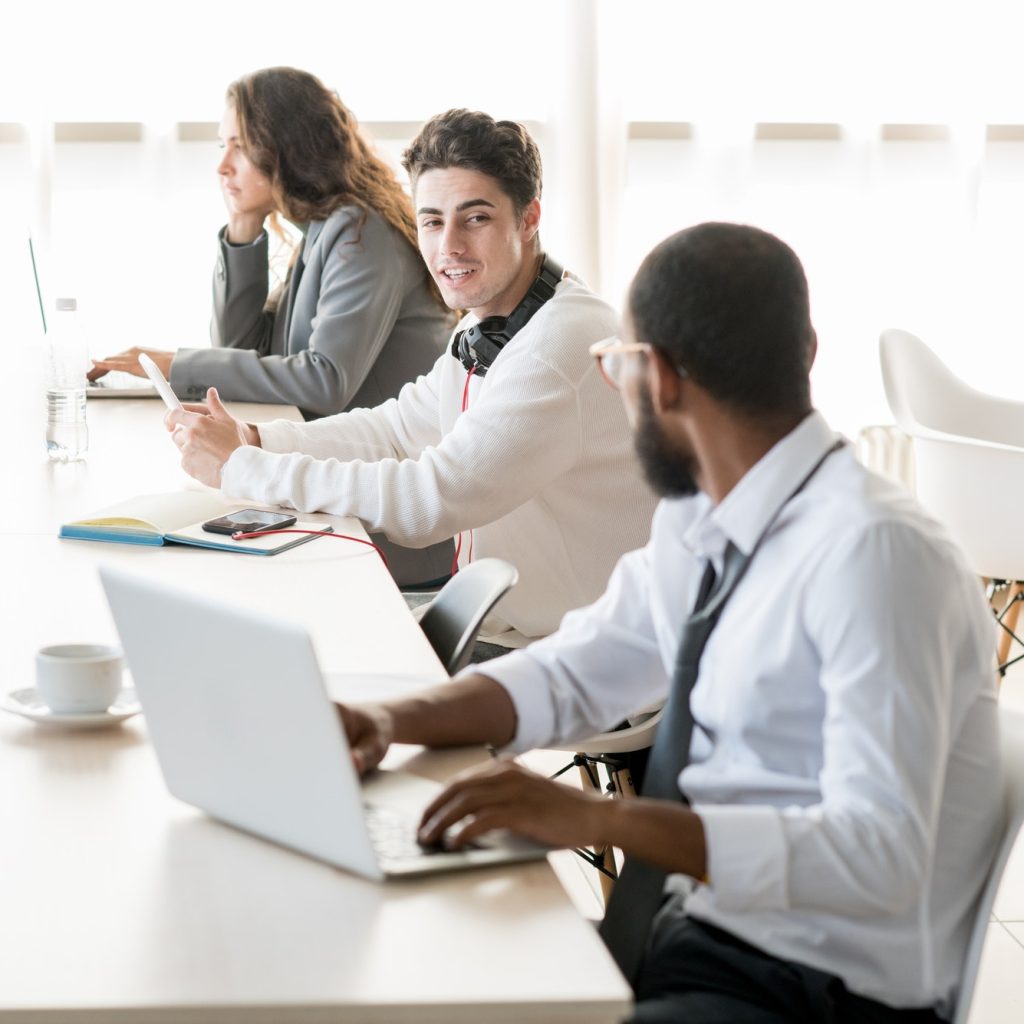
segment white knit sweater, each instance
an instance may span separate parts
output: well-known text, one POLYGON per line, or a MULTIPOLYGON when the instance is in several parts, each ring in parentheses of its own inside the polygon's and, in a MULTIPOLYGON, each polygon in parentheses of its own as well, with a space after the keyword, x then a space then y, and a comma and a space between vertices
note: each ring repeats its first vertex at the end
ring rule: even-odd
MULTIPOLYGON (((619 555, 646 543, 656 499, 643 480, 619 396, 604 383, 587 346, 616 332, 615 313, 575 279, 559 283, 555 294, 500 353, 485 376, 469 379, 467 411, 461 411, 468 374, 459 361, 446 351, 428 374, 405 386, 398 397, 372 409, 359 409, 308 423, 277 421, 258 427, 262 446, 236 449, 224 467, 221 487, 231 495, 313 511, 356 516, 370 529, 408 547, 424 546, 464 532, 459 563, 473 557, 498 556, 518 567, 520 581, 497 608, 502 622, 488 621, 489 638, 511 647, 555 631, 564 612, 595 600, 603 591, 619 555)), ((456 329, 475 321, 469 314, 456 329)))

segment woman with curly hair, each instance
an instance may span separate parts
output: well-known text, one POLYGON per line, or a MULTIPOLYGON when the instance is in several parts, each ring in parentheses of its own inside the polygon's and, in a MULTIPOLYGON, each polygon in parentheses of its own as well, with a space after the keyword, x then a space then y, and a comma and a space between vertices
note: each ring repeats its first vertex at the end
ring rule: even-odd
POLYGON ((217 169, 229 220, 219 233, 213 288, 212 347, 169 352, 135 348, 96 363, 90 377, 119 369, 143 375, 137 356, 144 350, 156 361, 182 399, 200 400, 211 385, 227 400, 292 404, 309 419, 359 407, 372 407, 397 394, 403 384, 428 371, 443 348, 452 320, 418 253, 413 206, 391 169, 373 152, 344 104, 313 75, 293 68, 267 68, 242 77, 228 88, 219 134, 223 156, 217 169), (281 284, 271 290, 269 227, 284 241, 281 216, 302 231, 281 284))

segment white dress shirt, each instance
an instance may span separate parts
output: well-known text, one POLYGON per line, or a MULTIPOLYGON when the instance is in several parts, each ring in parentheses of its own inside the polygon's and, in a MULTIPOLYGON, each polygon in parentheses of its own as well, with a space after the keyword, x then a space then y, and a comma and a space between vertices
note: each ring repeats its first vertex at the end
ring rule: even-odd
MULTIPOLYGON (((593 601, 601 594, 619 556, 646 542, 657 499, 641 476, 620 397, 605 384, 587 347, 615 332, 615 313, 577 280, 566 277, 553 295, 499 354, 484 377, 472 375, 446 350, 429 373, 403 388, 397 400, 308 423, 281 421, 259 425, 262 448, 247 446, 234 451, 224 467, 221 486, 228 493, 263 502, 358 516, 368 528, 408 547, 425 546, 464 531, 459 562, 492 555, 512 562, 519 570, 519 581, 487 623, 488 638, 511 648, 554 631, 565 612, 593 601)), ((457 331, 477 321, 467 314, 457 331)))
MULTIPOLYGON (((999 828, 999 765, 994 664, 995 628, 979 584, 958 548, 904 491, 858 465, 849 446, 833 454, 775 520, 707 643, 691 698, 695 721, 690 763, 680 775, 680 788, 703 820, 710 878, 689 897, 686 910, 771 953, 838 975, 853 992, 897 1006, 949 1009, 962 967, 973 909, 999 828)), ((764 456, 716 508, 705 495, 662 502, 648 546, 622 558, 602 599, 567 616, 557 634, 485 667, 511 694, 518 716, 515 751, 575 740, 611 727, 637 709, 666 696, 680 633, 708 557, 719 564, 729 539, 748 554, 780 505, 836 438, 816 412, 764 456)))

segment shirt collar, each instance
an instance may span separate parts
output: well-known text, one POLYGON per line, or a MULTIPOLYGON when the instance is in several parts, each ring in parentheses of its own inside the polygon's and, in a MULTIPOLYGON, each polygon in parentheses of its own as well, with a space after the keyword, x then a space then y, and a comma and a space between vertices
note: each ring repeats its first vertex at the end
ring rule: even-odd
POLYGON ((749 555, 772 519, 803 479, 836 441, 836 436, 820 413, 812 411, 800 424, 778 442, 747 472, 719 505, 713 506, 707 498, 707 512, 695 521, 682 538, 684 544, 697 556, 718 562, 729 540, 744 554, 749 555))

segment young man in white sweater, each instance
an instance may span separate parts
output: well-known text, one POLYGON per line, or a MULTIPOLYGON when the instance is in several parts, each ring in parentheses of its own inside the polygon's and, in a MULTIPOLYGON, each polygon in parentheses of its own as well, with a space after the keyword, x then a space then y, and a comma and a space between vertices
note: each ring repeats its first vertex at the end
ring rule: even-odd
POLYGON ((186 471, 203 482, 249 500, 359 517, 367 527, 404 546, 422 546, 456 536, 458 564, 487 555, 515 563, 521 577, 490 625, 489 640, 511 648, 554 631, 564 613, 592 601, 602 592, 618 556, 646 542, 656 499, 644 481, 633 454, 622 406, 604 385, 587 349, 616 331, 615 312, 544 254, 539 240, 541 165, 536 144, 521 125, 465 110, 452 110, 429 121, 404 155, 412 183, 421 254, 449 306, 468 311, 456 328, 451 345, 428 374, 405 386, 396 400, 309 423, 275 422, 257 427, 234 420, 211 388, 205 405, 167 416, 186 471))

